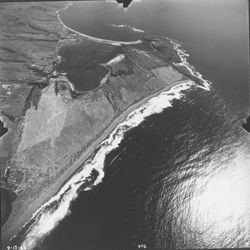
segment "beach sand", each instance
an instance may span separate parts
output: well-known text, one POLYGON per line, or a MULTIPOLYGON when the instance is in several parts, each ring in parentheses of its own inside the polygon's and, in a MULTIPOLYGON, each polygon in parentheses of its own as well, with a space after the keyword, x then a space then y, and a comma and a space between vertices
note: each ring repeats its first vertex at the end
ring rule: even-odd
POLYGON ((50 200, 50 198, 57 194, 61 188, 71 177, 84 163, 92 154, 97 147, 105 138, 109 136, 112 131, 126 118, 126 116, 152 98, 158 95, 162 92, 168 91, 173 87, 180 84, 187 82, 187 80, 175 82, 172 86, 168 86, 159 90, 156 92, 142 99, 138 102, 132 105, 125 111, 113 120, 112 122, 99 137, 95 140, 93 142, 76 162, 62 174, 58 180, 53 184, 47 192, 42 194, 42 195, 32 207, 28 210, 16 221, 14 225, 9 227, 5 229, 4 234, 3 242, 19 232, 22 227, 29 221, 40 207, 44 204, 50 200))
MULTIPOLYGON (((74 147, 77 142, 77 150, 87 144, 79 157, 71 165, 70 160, 62 164, 57 163, 58 158, 52 163, 53 167, 57 164, 63 170, 60 175, 51 172, 58 178, 48 185, 46 179, 37 179, 32 176, 26 179, 27 184, 21 180, 21 184, 24 200, 18 197, 14 204, 12 213, 6 223, 2 228, 2 243, 5 248, 9 239, 19 232, 24 225, 33 217, 34 213, 59 192, 60 189, 84 163, 92 154, 100 143, 126 118, 126 116, 152 98, 170 89, 175 86, 191 80, 169 66, 171 62, 167 62, 161 58, 163 52, 153 50, 150 46, 150 39, 146 38, 143 42, 139 41, 130 43, 126 43, 121 46, 127 57, 123 60, 118 62, 112 66, 114 71, 119 70, 119 64, 122 64, 122 68, 129 68, 127 75, 123 76, 110 76, 107 82, 96 89, 87 93, 82 93, 78 99, 68 99, 67 102, 78 103, 75 107, 74 113, 76 117, 74 121, 69 118, 66 123, 73 123, 77 132, 66 133, 68 137, 65 139, 65 134, 59 132, 58 138, 60 142, 57 150, 65 151, 68 149, 62 144, 67 144, 70 136, 77 137, 81 136, 87 133, 83 127, 80 136, 78 128, 85 125, 85 121, 82 121, 82 116, 86 117, 90 116, 88 123, 97 126, 93 121, 97 119, 105 119, 100 121, 97 129, 100 133, 96 136, 95 128, 88 138, 89 142, 88 145, 83 137, 84 145, 79 142, 70 141, 74 147), (99 113, 104 106, 106 114, 101 117, 99 113), (91 100, 92 109, 88 109, 88 100, 91 100), (30 187, 26 188, 30 182, 38 183, 30 187), (141 52, 150 50, 150 57, 147 53, 141 52), (29 209, 24 205, 28 203, 29 209), (78 114, 79 109, 82 113, 78 114), (108 113, 111 109, 112 114, 108 113)), ((40 111, 33 108, 29 108, 24 117, 30 116, 27 121, 25 119, 18 123, 17 129, 20 133, 21 142, 17 141, 17 151, 13 158, 16 162, 10 168, 10 176, 13 170, 13 179, 17 178, 14 174, 33 166, 30 162, 23 160, 33 158, 35 145, 41 145, 38 137, 42 135, 37 135, 38 140, 34 142, 31 137, 27 140, 23 138, 24 131, 28 136, 31 132, 35 135, 37 131, 43 131, 39 119, 36 122, 36 118, 40 111), (30 121, 37 123, 37 128, 33 126, 34 131, 24 130, 26 122, 30 127, 30 121), (23 154, 25 149, 25 157, 23 154)), ((52 171, 43 159, 51 157, 48 154, 55 148, 50 145, 36 150, 36 169, 52 171)), ((60 98, 60 94, 53 97, 51 93, 42 95, 56 101, 51 104, 56 104, 60 98)), ((64 31, 61 33, 67 36, 66 42, 69 44, 77 39, 64 31)), ((64 152, 68 159, 74 154, 79 152, 72 148, 72 152, 64 152)), ((40 92, 50 92, 51 85, 40 92)), ((91 39, 96 42, 111 43, 108 41, 91 39)), ((59 47, 63 46, 62 41, 58 41, 60 45, 56 47, 57 53, 59 47)), ((68 125, 61 124, 57 124, 66 130, 68 125)), ((59 18, 59 12, 57 9, 54 13, 59 18)), ((48 136, 52 133, 49 126, 49 131, 48 136)), ((89 38, 82 34, 83 39, 89 38)), ((169 46, 169 42, 165 40, 164 42, 169 46)), ((168 51, 174 55, 175 51, 168 51)), ((42 3, 36 3, 40 6, 42 3)), ((45 110, 46 114, 50 113, 45 110)), ((60 101, 61 109, 62 102, 60 101)))

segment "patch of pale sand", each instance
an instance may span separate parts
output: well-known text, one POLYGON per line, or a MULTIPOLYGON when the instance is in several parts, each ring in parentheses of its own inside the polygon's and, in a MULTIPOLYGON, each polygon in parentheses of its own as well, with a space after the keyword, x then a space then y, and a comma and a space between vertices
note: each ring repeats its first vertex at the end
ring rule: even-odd
POLYGON ((159 67, 151 70, 151 71, 154 75, 158 77, 164 81, 173 82, 183 80, 183 76, 182 74, 175 70, 170 66, 165 66, 163 67, 159 67))
POLYGON ((106 65, 109 65, 110 67, 110 65, 118 63, 124 59, 126 57, 122 54, 120 54, 118 55, 106 63, 106 65))
POLYGON ((32 105, 30 109, 27 110, 24 119, 24 126, 20 143, 19 143, 17 151, 19 152, 31 147, 39 143, 48 139, 52 141, 59 136, 64 124, 66 116, 66 107, 60 95, 56 95, 54 89, 53 84, 43 90, 37 109, 32 105))

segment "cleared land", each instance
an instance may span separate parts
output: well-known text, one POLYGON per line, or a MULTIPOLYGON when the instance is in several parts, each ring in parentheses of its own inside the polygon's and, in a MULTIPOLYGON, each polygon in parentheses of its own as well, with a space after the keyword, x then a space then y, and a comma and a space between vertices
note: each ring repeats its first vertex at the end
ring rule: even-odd
MULTIPOLYGON (((5 50, 11 49, 17 53, 25 53, 31 57, 20 65, 11 61, 3 75, 4 81, 26 78, 33 82, 42 81, 42 85, 34 86, 25 100, 22 111, 12 122, 13 126, 11 137, 11 148, 7 163, 8 169, 1 177, 1 184, 18 195, 12 203, 12 210, 10 216, 2 229, 2 238, 4 243, 17 232, 39 207, 58 191, 60 187, 90 155, 96 147, 124 118, 127 114, 147 100, 161 91, 168 89, 179 83, 188 79, 173 66, 172 61, 178 61, 178 57, 167 39, 151 37, 143 38, 143 44, 121 46, 113 49, 109 56, 114 58, 118 55, 124 55, 123 60, 107 65, 109 73, 97 89, 79 94, 71 90, 70 85, 64 76, 53 74, 54 66, 58 61, 58 42, 63 40, 68 43, 74 41, 70 46, 77 46, 81 41, 76 39, 61 26, 56 17, 56 10, 62 8, 62 3, 49 4, 45 3, 3 4, 2 11, 11 18, 12 23, 17 25, 14 30, 5 30, 4 37, 6 41, 5 50), (16 72, 18 66, 17 78, 11 78, 11 74, 6 74, 7 70, 16 72), (8 39, 18 41, 8 45, 8 39), (26 69, 32 67, 32 74, 26 69), (154 48, 150 45, 154 41, 154 48), (18 28, 23 29, 17 33, 18 28), (34 13, 28 18, 29 13, 34 13), (26 32, 26 29, 34 31, 26 32)), ((5 104, 1 110, 7 120, 11 106, 5 97, 3 101, 5 104)), ((2 19, 1 26, 6 27, 9 20, 2 19)), ((107 55, 104 55, 102 63, 107 60, 107 55)))

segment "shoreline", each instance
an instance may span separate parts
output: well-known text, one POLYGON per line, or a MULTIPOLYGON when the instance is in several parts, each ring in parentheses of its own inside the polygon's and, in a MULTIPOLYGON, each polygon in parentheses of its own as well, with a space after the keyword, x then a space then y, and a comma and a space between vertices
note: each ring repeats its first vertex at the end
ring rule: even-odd
POLYGON ((174 87, 190 81, 191 80, 182 80, 174 83, 171 87, 167 86, 144 98, 128 107, 126 110, 115 118, 102 134, 102 135, 95 140, 87 149, 79 159, 69 168, 63 173, 54 185, 52 185, 47 193, 40 197, 40 199, 30 210, 32 209, 32 211, 27 211, 20 220, 15 226, 15 229, 11 230, 13 232, 5 236, 8 239, 7 246, 16 235, 21 230, 40 212, 55 195, 57 195, 66 183, 68 181, 74 176, 81 166, 83 164, 90 158, 92 154, 95 150, 109 135, 129 114, 135 110, 154 97, 158 96, 162 92, 166 92, 170 90, 174 87))
POLYGON ((56 10, 57 17, 59 21, 63 26, 63 27, 72 32, 76 34, 89 40, 91 40, 95 42, 102 43, 106 43, 110 44, 114 46, 129 45, 133 45, 142 43, 142 41, 140 40, 126 42, 124 41, 117 41, 105 39, 95 37, 82 33, 71 28, 65 25, 62 20, 60 14, 60 12, 64 10, 72 5, 72 3, 68 3, 65 7, 57 11, 56 10))
MULTIPOLYGON (((108 125, 100 136, 94 140, 90 146, 86 150, 78 160, 60 176, 57 180, 50 188, 47 192, 42 194, 38 202, 33 205, 29 210, 25 212, 16 224, 11 227, 5 235, 3 241, 4 245, 10 243, 11 241, 19 231, 27 225, 30 221, 33 218, 40 212, 55 195, 59 193, 63 186, 75 175, 77 170, 90 158, 92 154, 95 150, 109 135, 130 113, 141 106, 146 102, 152 98, 158 95, 162 92, 168 91, 177 85, 190 81, 191 80, 182 80, 173 83, 169 86, 163 87, 155 92, 143 98, 137 102, 131 105, 124 111, 120 114, 115 117, 112 122, 108 125)), ((129 42, 124 42, 114 41, 96 38, 83 34, 70 28, 65 25, 60 18, 60 12, 65 9, 71 5, 70 3, 66 3, 66 6, 54 12, 55 13, 59 22, 63 27, 80 36, 100 43, 107 43, 111 44, 115 46, 121 46, 122 44, 129 45, 137 44, 142 42, 141 40, 129 42)), ((59 39, 57 45, 56 52, 62 43, 63 45, 63 39, 59 39)))
POLYGON ((187 61, 187 59, 190 55, 188 54, 184 48, 182 48, 182 43, 173 39, 171 39, 167 37, 164 38, 168 39, 173 46, 173 48, 177 53, 181 61, 180 63, 174 63, 174 65, 178 67, 178 66, 185 67, 190 73, 190 74, 196 78, 201 80, 203 85, 204 86, 200 86, 199 84, 199 87, 207 91, 209 91, 212 84, 211 82, 203 78, 203 76, 200 72, 196 70, 196 68, 187 61))

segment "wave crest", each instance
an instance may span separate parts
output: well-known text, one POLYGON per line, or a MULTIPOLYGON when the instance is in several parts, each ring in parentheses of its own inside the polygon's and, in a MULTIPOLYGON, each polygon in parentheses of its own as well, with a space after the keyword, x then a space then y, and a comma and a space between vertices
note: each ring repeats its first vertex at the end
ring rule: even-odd
POLYGON ((201 80, 203 84, 203 86, 197 86, 205 90, 209 91, 212 83, 209 81, 204 79, 202 74, 197 71, 196 68, 188 63, 187 59, 189 56, 185 49, 181 48, 181 44, 176 41, 172 40, 174 39, 165 38, 168 39, 173 46, 173 48, 177 53, 181 61, 180 63, 174 63, 174 65, 179 66, 184 66, 191 74, 193 76, 201 80))
POLYGON ((123 122, 118 125, 113 131, 108 138, 99 144, 95 153, 88 159, 80 170, 62 187, 60 191, 38 210, 34 216, 35 218, 34 222, 30 227, 26 233, 25 238, 20 248, 21 249, 34 249, 41 239, 49 233, 66 215, 70 213, 70 205, 73 200, 77 198, 78 194, 78 191, 81 187, 90 177, 94 170, 99 173, 91 187, 86 187, 82 190, 86 191, 99 184, 102 180, 104 176, 104 164, 106 155, 119 146, 126 132, 132 128, 137 126, 152 114, 160 113, 165 109, 172 106, 171 102, 175 99, 180 99, 183 95, 182 91, 187 90, 193 86, 198 86, 192 81, 186 81, 166 91, 161 93, 157 96, 152 98, 140 107, 135 110, 128 115, 123 122))

